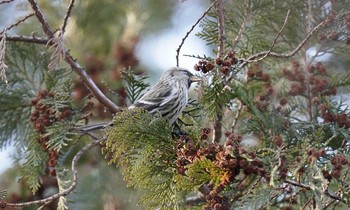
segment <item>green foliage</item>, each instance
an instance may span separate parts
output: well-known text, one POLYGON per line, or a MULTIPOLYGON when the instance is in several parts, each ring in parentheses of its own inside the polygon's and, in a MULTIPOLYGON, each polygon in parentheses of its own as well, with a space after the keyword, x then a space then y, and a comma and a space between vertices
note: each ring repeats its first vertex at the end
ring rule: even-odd
POLYGON ((218 77, 214 77, 214 81, 210 84, 204 88, 204 93, 201 98, 200 101, 203 106, 206 115, 211 119, 215 119, 217 114, 217 113, 221 113, 224 107, 228 107, 230 105, 230 101, 232 97, 232 93, 229 90, 225 89, 221 81, 218 77))
POLYGON ((129 69, 123 71, 123 75, 124 79, 127 84, 126 91, 127 89, 127 94, 128 98, 132 104, 141 97, 141 93, 147 88, 150 86, 149 84, 144 81, 149 77, 141 75, 136 75, 129 69))
POLYGON ((146 190, 140 200, 140 203, 151 209, 159 206, 163 208, 170 208, 170 206, 176 205, 180 198, 182 198, 174 188, 174 183, 173 178, 174 174, 175 148, 175 143, 172 138, 171 127, 163 118, 154 118, 140 109, 135 109, 131 110, 126 110, 118 114, 114 117, 113 122, 116 126, 107 129, 107 139, 104 145, 103 152, 110 163, 116 163, 124 167, 124 178, 127 182, 129 186, 146 190))
POLYGON ((1 116, 0 121, 0 150, 13 141, 18 148, 27 148, 23 154, 25 161, 23 165, 22 172, 23 177, 33 192, 36 192, 40 186, 39 177, 45 173, 46 166, 46 162, 48 158, 47 149, 51 150, 60 151, 71 140, 75 133, 71 131, 80 118, 79 110, 73 103, 71 96, 72 84, 71 79, 71 72, 65 69, 58 69, 48 72, 48 67, 50 55, 45 48, 32 44, 10 43, 7 48, 5 63, 9 66, 8 77, 9 83, 8 87, 1 83, 0 96, 0 101, 2 104, 0 111, 1 116), (56 122, 49 126, 45 126, 45 133, 37 133, 33 125, 36 123, 31 121, 33 113, 36 109, 32 100, 39 100, 41 105, 50 108, 55 115, 56 122), (44 90, 47 92, 51 92, 53 96, 39 99, 39 92, 44 90), (58 120, 64 109, 69 109, 70 114, 63 120, 58 120), (45 145, 39 144, 38 139, 48 139, 45 145))

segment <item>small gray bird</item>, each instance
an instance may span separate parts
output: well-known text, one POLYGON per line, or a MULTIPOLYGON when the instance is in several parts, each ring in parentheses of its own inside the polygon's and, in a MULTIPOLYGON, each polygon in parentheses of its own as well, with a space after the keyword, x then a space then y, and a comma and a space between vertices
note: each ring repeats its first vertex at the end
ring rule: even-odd
MULTIPOLYGON (((177 67, 173 67, 168 70, 164 72, 157 84, 151 88, 137 101, 132 105, 127 108, 132 109, 136 107, 140 107, 146 110, 153 115, 158 113, 170 123, 174 123, 179 116, 187 105, 188 97, 188 91, 192 82, 196 82, 202 79, 194 75, 185 68, 177 67)), ((84 132, 88 132, 99 129, 103 129, 108 125, 112 126, 112 123, 103 123, 99 124, 78 128, 79 131, 84 132)))

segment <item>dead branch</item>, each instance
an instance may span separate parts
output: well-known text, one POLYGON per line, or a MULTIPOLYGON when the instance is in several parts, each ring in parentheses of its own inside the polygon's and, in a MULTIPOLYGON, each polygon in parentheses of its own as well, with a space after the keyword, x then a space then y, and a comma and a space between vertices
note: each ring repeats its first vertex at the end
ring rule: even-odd
POLYGON ((68 6, 66 13, 64 17, 63 23, 61 29, 62 36, 65 32, 68 20, 71 14, 72 9, 74 6, 74 4, 75 0, 71 0, 68 6))
POLYGON ((317 31, 324 26, 324 22, 325 23, 327 19, 325 17, 325 19, 312 29, 307 35, 293 51, 286 53, 280 53, 265 51, 257 53, 253 55, 252 55, 243 61, 239 66, 241 68, 242 68, 248 64, 249 62, 262 56, 265 56, 268 52, 268 56, 280 58, 286 58, 291 57, 297 53, 306 43, 311 37, 317 31))
POLYGON ((7 31, 16 26, 18 26, 18 25, 26 20, 31 17, 34 16, 34 13, 31 13, 18 20, 14 23, 9 26, 1 31, 0 34, 2 34, 7 31))
POLYGON ((288 10, 283 24, 281 28, 274 39, 272 44, 270 48, 266 53, 266 54, 258 59, 254 60, 247 60, 248 63, 258 62, 262 60, 268 56, 271 52, 276 43, 278 38, 281 34, 285 27, 287 23, 290 11, 291 10, 288 10))

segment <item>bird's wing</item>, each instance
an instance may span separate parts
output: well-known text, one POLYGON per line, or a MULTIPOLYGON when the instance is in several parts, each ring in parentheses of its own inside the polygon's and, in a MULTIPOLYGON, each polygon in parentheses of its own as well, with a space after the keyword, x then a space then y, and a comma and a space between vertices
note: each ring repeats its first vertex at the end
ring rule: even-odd
POLYGON ((171 101, 172 97, 171 97, 173 89, 170 85, 163 83, 162 84, 158 84, 152 88, 134 104, 133 103, 132 107, 141 107, 150 112, 150 113, 154 113, 152 111, 157 108, 157 107, 162 106, 170 101, 171 101))

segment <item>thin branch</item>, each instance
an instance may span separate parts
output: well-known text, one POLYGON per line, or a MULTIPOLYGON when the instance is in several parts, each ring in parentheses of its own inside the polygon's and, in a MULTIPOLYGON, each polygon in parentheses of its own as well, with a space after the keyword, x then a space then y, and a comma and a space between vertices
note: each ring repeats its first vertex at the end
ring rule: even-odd
POLYGON ((269 56, 280 58, 286 58, 291 57, 297 53, 306 43, 311 37, 317 31, 324 26, 324 24, 327 19, 325 19, 321 22, 311 30, 308 34, 296 48, 292 51, 288 53, 282 53, 270 52, 266 51, 260 52, 250 56, 250 57, 241 63, 239 67, 241 68, 245 66, 252 60, 260 57, 263 56, 268 53, 268 57, 269 56))
POLYGON ((217 2, 217 6, 218 24, 218 29, 219 35, 218 40, 219 38, 219 43, 217 57, 219 58, 223 56, 224 52, 224 46, 225 36, 224 19, 224 9, 223 0, 218 0, 217 2))
POLYGON ((278 38, 281 34, 285 27, 288 21, 290 10, 288 10, 283 24, 281 28, 277 34, 270 48, 265 54, 265 55, 259 58, 260 59, 253 60, 249 60, 248 58, 247 62, 249 63, 258 62, 262 60, 268 56, 271 52, 276 43, 278 38))
POLYGON ((15 0, 4 0, 0 2, 0 6, 1 4, 10 3, 14 1, 15 0))
POLYGON ((67 11, 64 17, 64 19, 61 29, 62 36, 65 32, 68 20, 71 14, 72 9, 74 6, 74 4, 75 0, 71 0, 68 6, 67 11))
POLYGON ((234 130, 237 124, 238 120, 239 117, 243 108, 243 104, 240 100, 238 101, 239 105, 237 109, 236 114, 234 117, 233 122, 231 127, 231 131, 234 132, 234 130))
POLYGON ((34 16, 34 13, 31 13, 18 20, 14 23, 12 24, 8 27, 4 29, 0 32, 0 34, 2 34, 7 31, 16 26, 18 26, 18 25, 26 20, 31 17, 34 16))
POLYGON ((232 49, 235 49, 237 46, 243 34, 246 29, 247 24, 250 18, 250 15, 246 14, 245 13, 243 21, 237 34, 232 44, 232 49))
MULTIPOLYGON (((308 190, 312 190, 313 189, 309 186, 305 184, 293 181, 294 180, 285 179, 284 182, 290 184, 294 186, 300 187, 308 190)), ((329 191, 324 189, 323 194, 333 199, 340 201, 344 203, 346 203, 346 201, 340 197, 336 195, 329 193, 329 191)))
POLYGON ((18 208, 33 205, 42 204, 46 204, 62 196, 65 196, 72 192, 76 187, 77 186, 78 172, 76 166, 77 168, 77 163, 83 154, 95 146, 99 145, 101 142, 105 140, 105 137, 101 139, 93 142, 85 146, 80 150, 77 153, 74 157, 72 161, 72 165, 71 168, 73 173, 73 177, 71 186, 66 189, 66 190, 43 199, 32 201, 20 203, 6 203, 6 206, 18 208))
POLYGON ((199 204, 199 203, 203 203, 207 201, 206 200, 205 197, 201 196, 191 196, 193 197, 188 197, 185 202, 186 205, 191 206, 195 206, 199 204))
POLYGON ((33 43, 46 45, 50 45, 49 41, 50 40, 44 37, 39 37, 31 36, 33 37, 27 36, 16 35, 12 35, 10 36, 6 36, 6 38, 8 41, 23 42, 33 43))
POLYGON ((179 54, 182 47, 185 41, 188 37, 189 35, 199 23, 207 14, 212 8, 216 3, 219 0, 217 0, 212 3, 212 4, 203 14, 197 21, 194 25, 192 25, 191 29, 186 33, 185 37, 183 37, 181 42, 179 46, 176 50, 177 54, 176 52, 176 65, 178 68, 179 64, 179 54))
POLYGON ((34 0, 28 0, 31 6, 34 11, 37 18, 41 24, 42 28, 44 32, 48 37, 50 39, 52 39, 54 36, 54 34, 47 21, 40 9, 37 2, 34 0))

